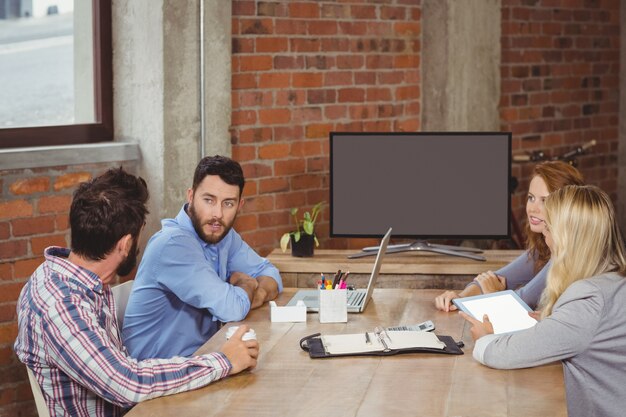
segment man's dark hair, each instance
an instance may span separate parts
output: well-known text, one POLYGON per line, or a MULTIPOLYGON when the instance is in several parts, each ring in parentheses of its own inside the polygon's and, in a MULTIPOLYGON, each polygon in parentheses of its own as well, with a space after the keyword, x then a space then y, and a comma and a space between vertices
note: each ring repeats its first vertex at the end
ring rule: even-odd
POLYGON ((197 165, 194 175, 192 188, 194 192, 207 175, 218 175, 221 179, 221 180, 230 185, 237 185, 240 190, 240 196, 242 194, 245 182, 243 171, 239 163, 227 157, 217 155, 204 157, 197 165))
POLYGON ((87 182, 81 183, 74 193, 69 215, 71 230, 71 250, 76 254, 95 261, 104 259, 114 248, 115 244, 125 235, 131 234, 136 240, 144 224, 148 211, 145 205, 148 199, 149 195, 146 183, 142 178, 129 174, 121 168, 111 169, 99 176, 87 182))

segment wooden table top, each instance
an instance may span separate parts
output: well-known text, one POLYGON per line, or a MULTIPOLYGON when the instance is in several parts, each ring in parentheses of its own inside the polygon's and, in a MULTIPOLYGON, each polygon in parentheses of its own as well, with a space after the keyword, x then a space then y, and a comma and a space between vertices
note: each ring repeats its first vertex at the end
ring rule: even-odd
MULTIPOLYGON (((284 416, 288 417, 383 416, 535 416, 567 416, 562 364, 557 363, 535 368, 507 371, 490 369, 476 362, 472 356, 473 342, 467 325, 457 314, 440 312, 434 308, 433 299, 441 290, 376 289, 364 314, 349 314, 347 323, 319 324, 317 314, 308 314, 307 323, 270 323, 268 305, 251 312, 245 323, 255 330, 261 347, 259 362, 256 369, 238 374, 193 391, 147 401, 134 407, 126 416, 284 416), (355 333, 370 331, 377 325, 415 324, 430 319, 436 324, 436 333, 465 341, 464 355, 406 354, 387 357, 353 357, 322 359, 311 359, 298 345, 302 337, 319 332, 326 334, 355 333)), ((224 339, 228 325, 197 351, 203 353, 218 350, 224 339)), ((278 305, 285 305, 296 289, 286 289, 277 300, 278 305)))
MULTIPOLYGON (((448 274, 475 275, 488 270, 496 270, 509 263, 520 255, 524 251, 518 250, 487 250, 480 254, 486 257, 486 261, 478 261, 471 259, 425 252, 409 252, 386 254, 381 267, 381 274, 422 274, 443 275, 448 274)), ((358 273, 370 274, 376 256, 352 259, 346 258, 350 254, 354 254, 355 250, 335 250, 327 249, 316 250, 314 257, 308 258, 293 257, 289 251, 284 253, 279 249, 275 249, 267 258, 283 273, 333 273, 340 269, 344 271, 348 270, 352 273, 358 273)))

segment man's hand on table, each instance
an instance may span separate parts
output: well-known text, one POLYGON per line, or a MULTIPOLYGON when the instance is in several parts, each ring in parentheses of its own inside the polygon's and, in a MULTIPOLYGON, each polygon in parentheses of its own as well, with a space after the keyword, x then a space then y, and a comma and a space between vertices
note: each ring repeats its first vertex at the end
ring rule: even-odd
POLYGON ((249 275, 242 272, 233 272, 230 276, 229 281, 231 285, 242 288, 248 295, 251 303, 253 302, 255 292, 259 286, 259 282, 255 279, 249 275))
POLYGON ((246 325, 241 325, 233 335, 222 346, 220 350, 228 359, 231 363, 232 369, 229 375, 233 375, 247 369, 252 369, 256 367, 259 353, 259 344, 257 340, 251 340, 243 341, 242 337, 250 328, 246 325))
POLYGON ((258 286, 254 292, 254 296, 251 302, 251 309, 257 308, 263 305, 264 302, 269 301, 275 299, 278 295, 278 285, 274 279, 268 276, 260 276, 257 278, 258 286))

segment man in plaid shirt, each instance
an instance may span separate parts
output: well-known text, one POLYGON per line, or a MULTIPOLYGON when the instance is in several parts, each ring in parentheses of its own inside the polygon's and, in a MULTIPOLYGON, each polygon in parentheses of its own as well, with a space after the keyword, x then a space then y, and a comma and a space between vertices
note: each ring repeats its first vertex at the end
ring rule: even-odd
POLYGON ((145 181, 120 169, 110 170, 76 189, 70 211, 71 249, 52 247, 46 249, 44 262, 33 274, 21 292, 17 308, 19 332, 14 348, 19 359, 32 370, 41 388, 51 415, 94 416, 116 416, 140 401, 194 389, 230 375, 256 366, 259 349, 256 340, 242 341, 241 337, 248 329, 243 325, 222 347, 221 351, 189 358, 153 359, 138 361, 130 358, 121 341, 120 331, 115 314, 115 304, 109 284, 117 275, 126 276, 135 266, 138 252, 137 242, 145 221, 148 192, 145 181))

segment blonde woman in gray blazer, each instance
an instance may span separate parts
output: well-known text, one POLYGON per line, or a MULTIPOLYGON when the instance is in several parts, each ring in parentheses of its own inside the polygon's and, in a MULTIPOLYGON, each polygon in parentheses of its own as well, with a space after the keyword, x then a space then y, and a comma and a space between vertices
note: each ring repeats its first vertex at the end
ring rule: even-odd
POLYGON ((559 360, 563 363, 569 416, 626 416, 626 252, 610 199, 603 191, 593 186, 568 186, 551 194, 546 200, 546 225, 544 236, 552 254, 552 267, 548 273, 547 284, 541 299, 541 320, 530 329, 503 335, 493 335, 493 328, 486 315, 482 322, 460 313, 472 326, 472 336, 476 341, 473 354, 476 360, 490 367, 501 369, 513 369, 537 366, 559 360))

